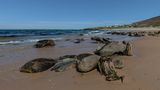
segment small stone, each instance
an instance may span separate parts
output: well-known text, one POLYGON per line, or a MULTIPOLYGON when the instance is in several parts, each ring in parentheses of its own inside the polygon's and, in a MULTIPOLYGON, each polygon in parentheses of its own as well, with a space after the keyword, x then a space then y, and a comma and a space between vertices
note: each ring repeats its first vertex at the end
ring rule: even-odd
POLYGON ((77 71, 84 73, 88 72, 95 69, 97 66, 98 62, 100 58, 101 57, 97 55, 87 54, 82 54, 78 56, 77 59, 79 60, 77 64, 77 71))
POLYGON ((41 40, 37 42, 34 46, 35 48, 39 48, 48 47, 55 46, 55 42, 52 40, 41 40))

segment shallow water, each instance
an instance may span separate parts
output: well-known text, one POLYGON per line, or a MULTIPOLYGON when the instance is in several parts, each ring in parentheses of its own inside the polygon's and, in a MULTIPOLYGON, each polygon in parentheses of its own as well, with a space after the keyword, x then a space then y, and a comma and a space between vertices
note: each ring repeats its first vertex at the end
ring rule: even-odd
POLYGON ((119 36, 115 35, 105 34, 108 32, 112 32, 108 30, 94 30, 96 31, 90 30, 0 30, 0 45, 10 45, 15 44, 13 45, 21 44, 34 43, 40 40, 45 39, 62 40, 62 41, 66 39, 77 38, 89 38, 93 36, 102 36, 108 38, 110 38, 114 40, 130 40, 134 39, 133 37, 118 35, 119 36))

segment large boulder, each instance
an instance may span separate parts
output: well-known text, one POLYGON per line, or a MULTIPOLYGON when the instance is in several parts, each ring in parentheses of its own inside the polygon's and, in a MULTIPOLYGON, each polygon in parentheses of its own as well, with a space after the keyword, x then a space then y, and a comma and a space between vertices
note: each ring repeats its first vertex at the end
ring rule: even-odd
POLYGON ((34 46, 36 48, 41 48, 46 47, 55 46, 55 42, 52 40, 41 40, 37 42, 34 46))
POLYGON ((109 57, 104 57, 102 56, 99 61, 98 64, 98 68, 102 76, 103 74, 105 76, 107 81, 110 81, 121 80, 122 83, 123 81, 124 76, 121 76, 117 74, 114 64, 111 58, 109 57))
POLYGON ((48 70, 50 68, 55 65, 56 61, 52 59, 42 58, 37 58, 39 59, 35 59, 30 61, 25 64, 20 68, 20 72, 31 73, 36 73, 48 70))
POLYGON ((78 61, 77 66, 77 71, 84 73, 88 72, 96 68, 100 58, 100 56, 92 54, 86 54, 88 53, 84 54, 81 54, 77 56, 78 61))
POLYGON ((107 56, 105 57, 111 56, 115 54, 124 55, 131 55, 131 47, 130 43, 123 41, 114 41, 110 42, 110 43, 103 46, 101 47, 103 48, 98 49, 100 50, 95 51, 95 54, 102 56, 107 56))
POLYGON ((67 55, 60 57, 57 59, 56 58, 57 62, 52 68, 51 71, 55 70, 53 71, 57 72, 62 72, 70 68, 71 67, 76 65, 76 59, 77 61, 76 56, 77 55, 67 55))
POLYGON ((126 44, 126 49, 123 54, 128 56, 132 56, 132 44, 128 42, 126 44))

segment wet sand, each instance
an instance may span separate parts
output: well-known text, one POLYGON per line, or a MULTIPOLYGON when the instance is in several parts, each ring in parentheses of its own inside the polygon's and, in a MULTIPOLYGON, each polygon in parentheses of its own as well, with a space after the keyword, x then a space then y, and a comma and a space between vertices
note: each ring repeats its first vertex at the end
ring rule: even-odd
POLYGON ((95 70, 85 74, 81 74, 77 72, 76 71, 75 69, 71 69, 64 72, 59 72, 49 71, 49 70, 41 73, 33 74, 20 73, 19 71, 19 67, 20 67, 28 61, 39 57, 54 58, 68 54, 77 54, 89 52, 93 52, 99 45, 92 43, 82 43, 71 46, 66 47, 62 46, 51 47, 51 48, 36 49, 32 47, 32 44, 27 45, 23 45, 2 48, 0 50, 0 85, 1 89, 6 90, 74 90, 72 89, 79 90, 98 90, 96 89, 103 90, 160 90, 160 85, 159 87, 160 79, 160 70, 159 72, 160 64, 159 66, 160 60, 159 61, 160 55, 159 56, 160 51, 160 38, 156 37, 145 37, 145 38, 137 40, 136 39, 133 43, 132 41, 133 47, 133 51, 134 55, 130 57, 123 57, 125 61, 125 68, 124 68, 121 73, 126 76, 125 77, 124 84, 119 81, 115 81, 109 82, 104 80, 106 79, 102 76, 95 70))

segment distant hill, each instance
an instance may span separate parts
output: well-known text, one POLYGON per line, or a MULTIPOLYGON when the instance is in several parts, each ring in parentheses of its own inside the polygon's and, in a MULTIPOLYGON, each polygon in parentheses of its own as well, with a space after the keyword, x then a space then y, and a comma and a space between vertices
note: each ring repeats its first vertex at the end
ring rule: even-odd
POLYGON ((160 26, 160 16, 156 16, 158 17, 155 17, 145 20, 133 23, 133 25, 135 25, 137 27, 155 27, 160 26))
POLYGON ((130 28, 136 28, 149 27, 154 27, 152 28, 156 27, 160 27, 160 16, 158 16, 148 19, 144 20, 129 24, 121 25, 115 25, 109 26, 105 26, 101 27, 103 26, 99 27, 90 28, 86 28, 83 30, 96 30, 109 29, 117 29, 130 28))

